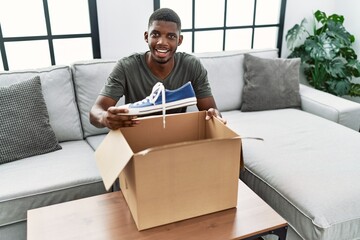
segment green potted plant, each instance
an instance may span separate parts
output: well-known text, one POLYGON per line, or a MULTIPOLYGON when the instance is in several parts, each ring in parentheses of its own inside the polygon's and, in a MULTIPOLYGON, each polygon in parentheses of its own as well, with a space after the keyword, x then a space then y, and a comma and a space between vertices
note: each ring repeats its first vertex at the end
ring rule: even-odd
POLYGON ((347 31, 343 25, 344 21, 344 17, 340 15, 334 14, 328 17, 325 13, 318 10, 314 14, 315 19, 313 28, 309 31, 306 27, 308 21, 304 18, 301 23, 296 25, 287 32, 286 37, 287 46, 291 53, 287 58, 301 58, 302 68, 309 84, 315 88, 339 96, 347 95, 354 96, 360 96, 360 84, 352 82, 354 77, 360 77, 360 63, 357 59, 357 55, 353 49, 351 44, 355 41, 355 37, 347 31))

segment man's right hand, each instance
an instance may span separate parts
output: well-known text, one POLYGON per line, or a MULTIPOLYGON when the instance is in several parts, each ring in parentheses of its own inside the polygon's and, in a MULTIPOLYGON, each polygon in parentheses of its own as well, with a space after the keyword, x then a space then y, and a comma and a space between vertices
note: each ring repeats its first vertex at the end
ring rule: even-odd
POLYGON ((128 109, 126 109, 119 107, 112 106, 107 109, 107 111, 104 111, 101 118, 100 123, 104 126, 109 128, 110 129, 115 130, 121 127, 132 127, 140 123, 140 122, 137 118, 137 116, 122 115, 121 113, 128 113, 128 109))
POLYGON ((128 111, 127 109, 115 106, 116 101, 108 97, 102 96, 98 96, 98 97, 90 112, 90 123, 99 128, 106 127, 110 129, 115 130, 121 127, 132 127, 140 123, 136 116, 123 115, 120 113, 127 113, 128 111))

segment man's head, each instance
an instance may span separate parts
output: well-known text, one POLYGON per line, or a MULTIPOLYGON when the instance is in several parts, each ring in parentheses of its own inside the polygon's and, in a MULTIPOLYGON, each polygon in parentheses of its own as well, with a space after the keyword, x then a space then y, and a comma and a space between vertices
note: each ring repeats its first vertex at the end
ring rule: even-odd
POLYGON ((167 8, 160 8, 153 12, 149 19, 148 25, 148 29, 151 26, 154 21, 161 21, 172 22, 176 23, 180 35, 181 29, 181 21, 179 17, 176 12, 171 9, 167 8))
POLYGON ((173 63, 173 58, 178 46, 182 44, 183 36, 180 34, 181 30, 181 22, 179 17, 173 10, 166 8, 162 8, 157 10, 150 16, 148 26, 148 30, 144 34, 145 41, 147 42, 151 53, 149 61, 160 64, 173 63))

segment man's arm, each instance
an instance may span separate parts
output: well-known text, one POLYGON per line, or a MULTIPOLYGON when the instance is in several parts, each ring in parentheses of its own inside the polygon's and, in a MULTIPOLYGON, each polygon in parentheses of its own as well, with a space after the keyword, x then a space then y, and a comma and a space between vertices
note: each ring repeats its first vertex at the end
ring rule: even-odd
POLYGON ((136 116, 129 116, 119 115, 119 113, 127 113, 129 110, 119 107, 115 107, 116 101, 109 97, 99 95, 97 99, 90 112, 90 123, 99 128, 106 127, 113 130, 117 129, 121 127, 130 127, 135 125, 139 123, 136 116))
POLYGON ((207 116, 206 115, 206 120, 208 120, 212 118, 214 116, 216 117, 225 124, 226 124, 226 120, 222 118, 222 116, 220 112, 218 110, 214 99, 211 95, 211 97, 199 98, 197 100, 197 106, 199 111, 201 111, 206 110, 207 116))

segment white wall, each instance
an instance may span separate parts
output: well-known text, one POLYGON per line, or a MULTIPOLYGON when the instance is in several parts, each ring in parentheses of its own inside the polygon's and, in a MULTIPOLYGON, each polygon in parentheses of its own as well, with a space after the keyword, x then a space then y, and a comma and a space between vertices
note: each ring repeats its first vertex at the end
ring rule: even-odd
POLYGON ((101 53, 103 59, 118 59, 133 53, 148 50, 147 45, 144 39, 144 32, 147 30, 148 18, 153 11, 153 0, 97 0, 98 16, 100 41, 101 53))

